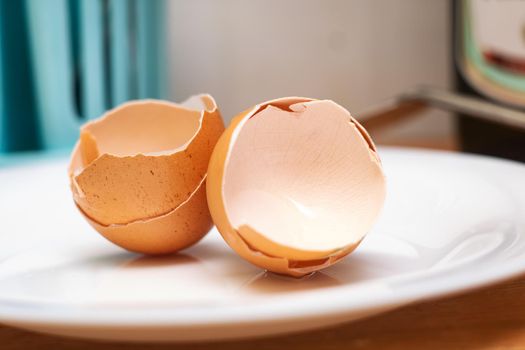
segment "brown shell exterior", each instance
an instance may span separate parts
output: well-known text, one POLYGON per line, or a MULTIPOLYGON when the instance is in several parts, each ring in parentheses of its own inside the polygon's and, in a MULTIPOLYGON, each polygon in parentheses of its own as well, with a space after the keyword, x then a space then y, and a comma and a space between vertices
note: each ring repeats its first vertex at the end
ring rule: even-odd
POLYGON ((129 251, 152 255, 168 254, 189 247, 202 239, 213 226, 206 200, 206 187, 204 181, 189 200, 176 209, 165 215, 144 221, 140 220, 132 223, 121 225, 102 225, 89 217, 79 208, 81 212, 92 227, 108 240, 129 251))

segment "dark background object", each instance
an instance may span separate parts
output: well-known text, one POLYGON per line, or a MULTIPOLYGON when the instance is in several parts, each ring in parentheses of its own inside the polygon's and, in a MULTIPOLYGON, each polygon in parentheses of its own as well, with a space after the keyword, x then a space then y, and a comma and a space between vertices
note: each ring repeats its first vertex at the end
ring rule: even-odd
MULTIPOLYGON (((525 131, 491 122, 473 118, 463 114, 458 114, 457 123, 459 142, 461 150, 466 152, 490 155, 525 162, 525 131)), ((458 61, 462 54, 462 48, 460 44, 463 34, 462 27, 462 23, 465 13, 463 13, 461 4, 464 0, 452 0, 451 8, 453 12, 452 17, 452 33, 453 37, 451 41, 453 46, 453 65, 454 83, 456 91, 473 96, 486 99, 490 99, 492 103, 501 104, 500 102, 478 93, 463 76, 458 61)), ((525 107, 519 108, 518 109, 525 112, 525 107)))

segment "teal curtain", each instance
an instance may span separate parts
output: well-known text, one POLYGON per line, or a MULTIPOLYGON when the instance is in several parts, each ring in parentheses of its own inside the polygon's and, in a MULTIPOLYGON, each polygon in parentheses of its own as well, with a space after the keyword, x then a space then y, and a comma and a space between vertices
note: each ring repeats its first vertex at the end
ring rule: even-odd
POLYGON ((6 152, 37 149, 41 146, 40 137, 37 128, 37 123, 34 84, 29 46, 27 21, 25 1, 18 1, 0 0, 0 137, 0 151, 6 152))
POLYGON ((97 117, 105 111, 127 100, 142 98, 166 98, 165 28, 165 0, 0 0, 0 152, 44 149, 48 150, 70 148, 77 138, 79 126, 86 121, 97 117))

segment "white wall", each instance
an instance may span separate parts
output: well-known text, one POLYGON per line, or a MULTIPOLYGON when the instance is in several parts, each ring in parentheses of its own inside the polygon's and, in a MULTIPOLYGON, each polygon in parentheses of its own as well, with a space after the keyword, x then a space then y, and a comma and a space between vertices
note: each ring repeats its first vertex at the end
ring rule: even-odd
MULTIPOLYGON (((169 0, 169 40, 172 98, 179 101, 194 93, 209 92, 215 97, 226 119, 258 102, 282 96, 293 95, 333 99, 355 114, 376 102, 418 84, 445 86, 450 85, 449 60, 449 0, 215 0, 169 0)), ((431 114, 390 131, 391 137, 440 136, 451 131, 450 121, 441 112, 431 114)))

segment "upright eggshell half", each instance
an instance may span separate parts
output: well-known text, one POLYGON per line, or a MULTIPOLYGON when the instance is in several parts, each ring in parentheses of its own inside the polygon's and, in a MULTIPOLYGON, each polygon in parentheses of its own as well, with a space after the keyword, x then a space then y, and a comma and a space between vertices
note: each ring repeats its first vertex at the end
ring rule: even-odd
POLYGON ((99 119, 82 126, 80 139, 73 152, 69 170, 70 181, 74 200, 81 212, 95 229, 111 241, 129 250, 150 254, 164 254, 184 248, 196 242, 208 232, 212 224, 204 194, 207 167, 212 150, 224 128, 220 114, 212 97, 208 95, 199 95, 191 98, 183 104, 154 100, 144 100, 128 102, 108 112, 99 119))
POLYGON ((228 244, 242 257, 256 265, 277 273, 295 276, 301 276, 331 265, 353 251, 371 228, 383 205, 385 194, 385 182, 380 161, 371 138, 348 111, 332 101, 293 97, 271 101, 258 105, 236 117, 219 140, 212 155, 208 171, 207 194, 210 212, 218 229, 228 244))

